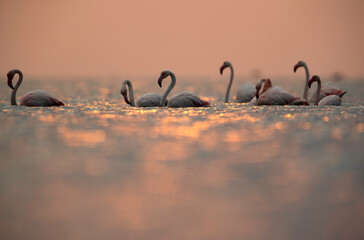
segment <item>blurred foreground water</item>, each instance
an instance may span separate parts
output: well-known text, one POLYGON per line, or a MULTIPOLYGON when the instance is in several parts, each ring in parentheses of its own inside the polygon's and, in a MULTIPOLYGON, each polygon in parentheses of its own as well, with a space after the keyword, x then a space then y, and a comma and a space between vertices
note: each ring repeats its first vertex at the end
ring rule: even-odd
MULTIPOLYGON (((180 109, 154 108, 149 109, 131 108, 123 102, 119 93, 122 79, 64 80, 45 80, 25 79, 18 93, 18 100, 25 92, 38 88, 46 90, 67 104, 63 107, 33 108, 10 106, 10 92, 5 79, 1 79, 0 100, 0 239, 233 239, 364 239, 364 144, 364 81, 344 81, 337 84, 348 92, 341 107, 299 107, 285 106, 257 107, 244 104, 222 104, 227 82, 208 79, 181 79, 177 78, 177 85, 172 95, 182 90, 192 91, 212 102, 212 108, 180 109)), ((146 92, 164 92, 156 84, 156 77, 133 82, 137 97, 146 92)), ((303 81, 286 81, 277 82, 287 90, 301 96, 303 81)), ((230 96, 235 96, 240 82, 236 80, 230 96)))

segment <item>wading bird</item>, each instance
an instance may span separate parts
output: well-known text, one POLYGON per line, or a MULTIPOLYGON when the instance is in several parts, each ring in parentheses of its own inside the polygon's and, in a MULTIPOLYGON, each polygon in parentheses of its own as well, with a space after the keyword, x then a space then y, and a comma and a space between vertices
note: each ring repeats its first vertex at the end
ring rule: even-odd
MULTIPOLYGON (((248 82, 241 85, 238 91, 235 101, 237 103, 244 103, 249 102, 254 98, 255 94, 255 87, 253 83, 252 82, 248 82)), ((233 80, 234 76, 234 71, 233 67, 231 63, 227 61, 226 60, 220 68, 220 74, 222 75, 224 69, 229 67, 231 71, 230 79, 227 90, 226 91, 225 99, 225 103, 229 103, 229 95, 233 80)))
MULTIPOLYGON (((155 107, 160 106, 162 96, 156 93, 147 93, 143 95, 138 98, 135 106, 133 88, 132 84, 130 80, 125 80, 122 85, 120 93, 123 95, 125 102, 131 106, 136 107, 155 107), (127 89, 127 85, 129 89, 129 93, 130 101, 129 101, 127 93, 127 89)), ((167 106, 166 105, 168 101, 166 99, 163 106, 167 106)))
POLYGON ((289 93, 285 91, 280 87, 277 86, 273 87, 272 86, 270 78, 264 80, 260 80, 265 82, 264 87, 267 89, 264 92, 259 95, 258 93, 259 93, 261 87, 261 83, 259 82, 256 87, 256 96, 257 100, 256 105, 309 105, 305 100, 298 97, 295 97, 289 93))
MULTIPOLYGON (((43 90, 36 89, 27 93, 21 97, 20 104, 21 106, 36 107, 40 106, 44 107, 57 106, 64 106, 64 103, 58 100, 47 92, 43 90)), ((23 75, 21 71, 17 69, 12 69, 14 70, 9 71, 7 75, 8 81, 8 86, 12 89, 11 98, 11 105, 17 105, 16 98, 16 94, 18 89, 21 84, 23 79, 23 75), (13 79, 16 73, 20 76, 19 77, 14 89, 12 82, 13 79)))
POLYGON ((308 86, 310 89, 313 82, 317 82, 317 88, 315 96, 315 101, 314 105, 323 106, 330 106, 328 105, 338 106, 342 105, 342 99, 341 101, 342 96, 346 94, 346 91, 343 91, 341 94, 337 95, 329 95, 323 98, 319 101, 319 97, 321 88, 321 80, 319 76, 316 75, 311 78, 312 79, 308 82, 308 86))
MULTIPOLYGON (((318 101, 319 101, 325 97, 331 95, 336 95, 341 96, 345 94, 347 92, 341 90, 336 87, 332 86, 331 87, 329 83, 325 85, 327 86, 322 87, 319 94, 318 101)), ((296 72, 298 68, 302 67, 305 69, 306 77, 305 85, 304 90, 303 97, 307 102, 308 100, 308 84, 310 77, 309 71, 307 65, 304 61, 299 61, 294 67, 294 72, 296 72)), ((311 98, 309 102, 314 102, 316 101, 316 97, 317 95, 314 94, 311 98)))
MULTIPOLYGON (((197 96, 190 92, 184 91, 175 95, 171 98, 170 98, 168 102, 167 107, 173 108, 188 107, 201 107, 210 106, 210 103, 201 99, 197 96)), ((170 71, 167 70, 162 72, 158 80, 158 83, 161 88, 162 86, 162 81, 169 76, 171 76, 171 82, 167 89, 163 95, 161 100, 160 102, 160 106, 164 106, 165 101, 168 95, 176 84, 176 78, 174 74, 170 71)))

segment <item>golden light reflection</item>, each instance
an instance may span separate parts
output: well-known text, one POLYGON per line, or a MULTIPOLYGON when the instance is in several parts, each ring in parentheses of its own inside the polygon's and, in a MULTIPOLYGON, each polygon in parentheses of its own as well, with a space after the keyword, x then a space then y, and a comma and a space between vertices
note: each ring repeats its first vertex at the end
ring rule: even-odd
POLYGON ((56 118, 53 116, 49 114, 47 115, 39 115, 39 117, 38 117, 40 121, 51 123, 49 122, 55 122, 56 118))
POLYGON ((340 128, 336 127, 332 129, 331 132, 331 136, 335 139, 339 140, 342 139, 343 135, 343 130, 340 128))
POLYGON ((323 120, 326 122, 330 121, 329 120, 329 118, 330 117, 327 116, 323 117, 323 120))
POLYGON ((241 137, 239 135, 236 131, 230 131, 226 133, 226 137, 223 139, 227 142, 234 143, 239 142, 241 141, 241 137))
POLYGON ((244 120, 249 122, 254 123, 260 120, 261 120, 261 118, 252 116, 247 114, 242 116, 241 115, 241 120, 244 120))
POLYGON ((275 127, 277 130, 281 130, 285 127, 284 126, 282 122, 279 122, 275 123, 275 127))
POLYGON ((358 124, 357 124, 356 128, 357 132, 362 133, 364 132, 364 123, 360 123, 358 124))
POLYGON ((67 145, 74 147, 84 146, 91 147, 101 143, 105 141, 106 137, 106 133, 102 130, 74 130, 64 127, 59 127, 57 130, 62 139, 64 140, 67 145))
POLYGON ((175 127, 175 134, 182 137, 187 137, 194 138, 196 139, 200 137, 200 129, 193 126, 191 127, 185 126, 175 127))

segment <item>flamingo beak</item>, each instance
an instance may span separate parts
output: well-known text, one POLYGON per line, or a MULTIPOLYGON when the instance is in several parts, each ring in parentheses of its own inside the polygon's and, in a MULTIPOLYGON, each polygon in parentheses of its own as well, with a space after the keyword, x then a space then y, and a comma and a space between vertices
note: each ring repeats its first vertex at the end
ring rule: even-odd
POLYGON ((163 75, 161 75, 158 80, 158 84, 161 88, 162 86, 162 80, 164 79, 163 75))
POLYGON ((8 86, 12 89, 14 89, 12 82, 13 77, 12 79, 12 77, 8 75, 8 86))
POLYGON ((297 69, 301 66, 298 64, 297 63, 294 67, 294 71, 296 74, 297 69))
POLYGON ((224 63, 220 68, 220 74, 222 75, 223 74, 223 70, 227 67, 224 63))
POLYGON ((312 83, 314 80, 314 78, 310 78, 312 79, 308 82, 308 87, 311 88, 312 83))

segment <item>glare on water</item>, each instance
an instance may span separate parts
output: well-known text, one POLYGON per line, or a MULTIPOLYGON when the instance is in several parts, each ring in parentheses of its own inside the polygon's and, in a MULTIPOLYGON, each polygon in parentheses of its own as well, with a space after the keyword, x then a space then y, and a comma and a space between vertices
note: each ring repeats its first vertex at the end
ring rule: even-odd
MULTIPOLYGON (((364 237, 362 225, 364 219, 363 170, 364 114, 362 89, 364 84, 355 81, 344 83, 348 92, 342 107, 286 106, 256 107, 247 104, 221 103, 226 85, 216 82, 215 88, 204 89, 201 82, 179 82, 177 90, 189 89, 212 102, 212 107, 178 109, 156 108, 143 109, 130 107, 123 103, 119 93, 121 80, 105 79, 101 81, 25 81, 19 91, 19 96, 29 90, 33 90, 32 84, 48 91, 65 102, 67 106, 56 108, 29 108, 10 105, 10 89, 3 87, 0 91, 0 190, 0 239, 360 239, 364 237)), ((135 84, 137 97, 149 91, 163 92, 154 84, 140 81, 135 84)), ((285 87, 302 95, 298 85, 287 83, 285 87)))

